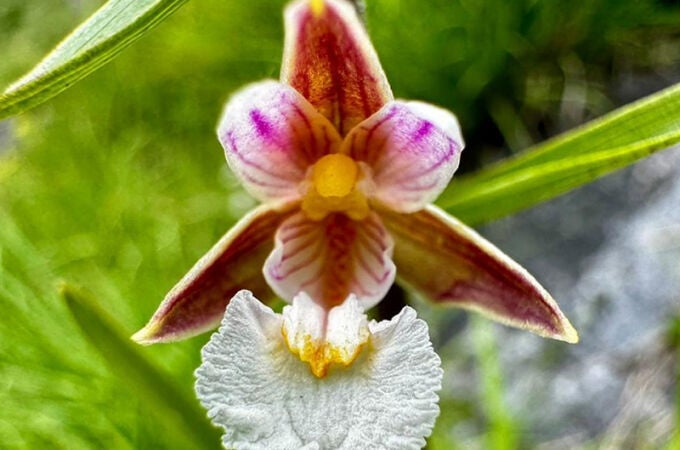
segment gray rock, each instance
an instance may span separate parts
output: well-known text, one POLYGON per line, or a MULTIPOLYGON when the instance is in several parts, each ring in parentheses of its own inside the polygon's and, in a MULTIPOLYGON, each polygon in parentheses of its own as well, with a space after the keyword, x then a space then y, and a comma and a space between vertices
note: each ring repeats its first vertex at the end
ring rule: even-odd
MULTIPOLYGON (((671 318, 680 314, 680 151, 680 147, 664 151, 633 166, 533 209, 488 225, 481 230, 486 237, 530 270, 555 297, 580 334, 581 342, 574 346, 541 338, 501 326, 495 328, 504 379, 506 400, 510 414, 521 422, 529 441, 547 450, 574 448, 594 440, 603 448, 623 448, 641 438, 647 443, 663 442, 673 431, 674 402, 672 392, 674 384, 673 363, 663 339, 671 318)), ((463 400, 478 401, 479 376, 474 374, 473 345, 456 344, 457 337, 448 343, 449 336, 434 330, 435 340, 447 362, 444 393, 463 400)), ((460 313, 439 314, 433 318, 433 330, 450 323, 460 323, 460 313)), ((426 311, 427 316, 438 314, 426 311)))

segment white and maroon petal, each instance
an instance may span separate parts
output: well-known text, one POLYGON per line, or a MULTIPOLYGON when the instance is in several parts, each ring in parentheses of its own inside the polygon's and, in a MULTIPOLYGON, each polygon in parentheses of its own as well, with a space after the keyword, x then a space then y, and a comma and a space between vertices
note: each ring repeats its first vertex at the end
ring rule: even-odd
POLYGON ((295 88, 321 113, 333 123, 343 136, 357 124, 381 108, 384 104, 393 99, 392 93, 375 51, 352 5, 344 0, 321 0, 317 1, 299 0, 290 5, 285 11, 285 41, 281 80, 295 88))
POLYGON ((399 281, 423 295, 427 299, 439 305, 461 307, 476 311, 502 323, 531 331, 539 335, 573 343, 578 342, 578 335, 557 304, 544 288, 522 267, 474 231, 434 206, 429 206, 424 210, 411 214, 384 213, 382 217, 387 228, 395 239, 394 259, 399 271, 399 281))
POLYGON ((296 91, 289 86, 270 80, 249 85, 238 92, 227 102, 217 129, 218 138, 224 148, 229 165, 250 193, 261 201, 297 199, 300 195, 299 184, 304 178, 309 167, 321 157, 334 151, 340 142, 340 137, 328 120, 320 114, 296 91))
POLYGON ((304 213, 299 212, 286 220, 277 231, 275 238, 275 248, 265 263, 264 272, 266 280, 275 292, 289 302, 300 292, 304 292, 327 309, 342 303, 350 293, 355 293, 364 308, 369 308, 381 300, 394 280, 395 268, 391 258, 394 243, 377 215, 371 212, 363 221, 355 221, 342 214, 331 214, 319 222, 308 219, 304 213))
MULTIPOLYGON (((443 373, 440 359, 431 347, 426 323, 417 318, 414 310, 407 306, 390 321, 369 323, 370 343, 362 352, 367 356, 358 358, 348 367, 333 367, 325 378, 318 378, 287 347, 281 332, 285 318, 263 305, 248 292, 240 292, 232 299, 219 329, 202 350, 202 363, 196 372, 196 394, 212 422, 225 430, 221 441, 225 448, 250 449, 334 449, 338 450, 377 449, 417 450, 423 448, 439 412, 438 397, 443 373)), ((363 324, 352 323, 349 329, 364 328, 363 324)), ((354 313, 341 319, 359 318, 354 313)))
POLYGON ((399 212, 415 212, 435 199, 447 185, 458 166, 460 155, 464 145, 457 119, 448 111, 425 103, 417 102, 394 101, 386 105, 378 112, 354 128, 346 138, 341 151, 362 162, 371 169, 373 182, 375 186, 372 196, 386 207, 399 212))
POLYGON ((257 208, 242 219, 206 254, 195 265, 167 295, 146 326, 133 336, 134 341, 144 344, 170 342, 188 338, 209 330, 217 326, 231 297, 241 289, 246 288, 256 293, 261 299, 268 301, 273 298, 273 294, 267 286, 262 274, 263 263, 273 247, 273 237, 277 228, 290 213, 272 208, 263 205, 257 208))

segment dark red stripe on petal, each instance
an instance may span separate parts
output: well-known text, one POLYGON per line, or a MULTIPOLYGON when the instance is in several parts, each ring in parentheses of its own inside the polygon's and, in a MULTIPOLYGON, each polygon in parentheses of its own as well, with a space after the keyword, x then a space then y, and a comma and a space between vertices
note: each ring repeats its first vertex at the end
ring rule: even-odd
POLYGON ((388 83, 367 35, 351 5, 343 0, 325 0, 321 11, 313 11, 309 1, 297 1, 286 11, 286 42, 282 72, 282 81, 291 85, 336 126, 341 135, 345 135, 350 129, 382 107, 392 96, 388 83))

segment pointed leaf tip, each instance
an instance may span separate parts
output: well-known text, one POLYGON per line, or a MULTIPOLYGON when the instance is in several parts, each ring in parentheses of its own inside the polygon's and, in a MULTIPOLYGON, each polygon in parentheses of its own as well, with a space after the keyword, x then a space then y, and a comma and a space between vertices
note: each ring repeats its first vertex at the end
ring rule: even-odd
POLYGON ((565 316, 563 323, 564 329, 562 334, 558 338, 557 336, 554 338, 571 344, 575 344, 579 343, 580 339, 579 335, 577 331, 565 316))
POLYGON ((130 337, 131 340, 141 345, 150 345, 160 341, 153 337, 158 333, 160 327, 155 324, 149 323, 130 337))

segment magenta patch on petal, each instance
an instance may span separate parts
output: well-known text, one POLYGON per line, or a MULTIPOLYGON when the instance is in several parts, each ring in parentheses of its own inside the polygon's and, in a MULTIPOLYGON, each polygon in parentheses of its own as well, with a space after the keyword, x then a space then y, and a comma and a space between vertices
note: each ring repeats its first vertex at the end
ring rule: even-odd
POLYGON ((353 129, 346 140, 342 151, 370 167, 375 189, 372 193, 373 197, 388 208, 402 212, 411 212, 416 211, 433 201, 446 186, 457 168, 461 152, 464 146, 456 118, 451 113, 427 104, 416 102, 393 101, 353 129))
POLYGON ((274 134, 273 126, 271 124, 263 115, 259 110, 252 110, 250 113, 250 117, 256 128, 258 135, 267 140, 271 140, 273 138, 274 134))
POLYGON ((265 81, 248 86, 235 94, 226 105, 218 127, 218 137, 224 149, 230 167, 251 194, 261 201, 292 201, 300 198, 300 185, 304 180, 308 169, 321 157, 335 150, 342 140, 333 126, 321 115, 297 92, 289 86, 273 81, 265 81))
POLYGON ((434 130, 434 126, 431 122, 424 121, 416 132, 414 138, 413 137, 414 142, 417 142, 421 141, 427 136, 434 130))

